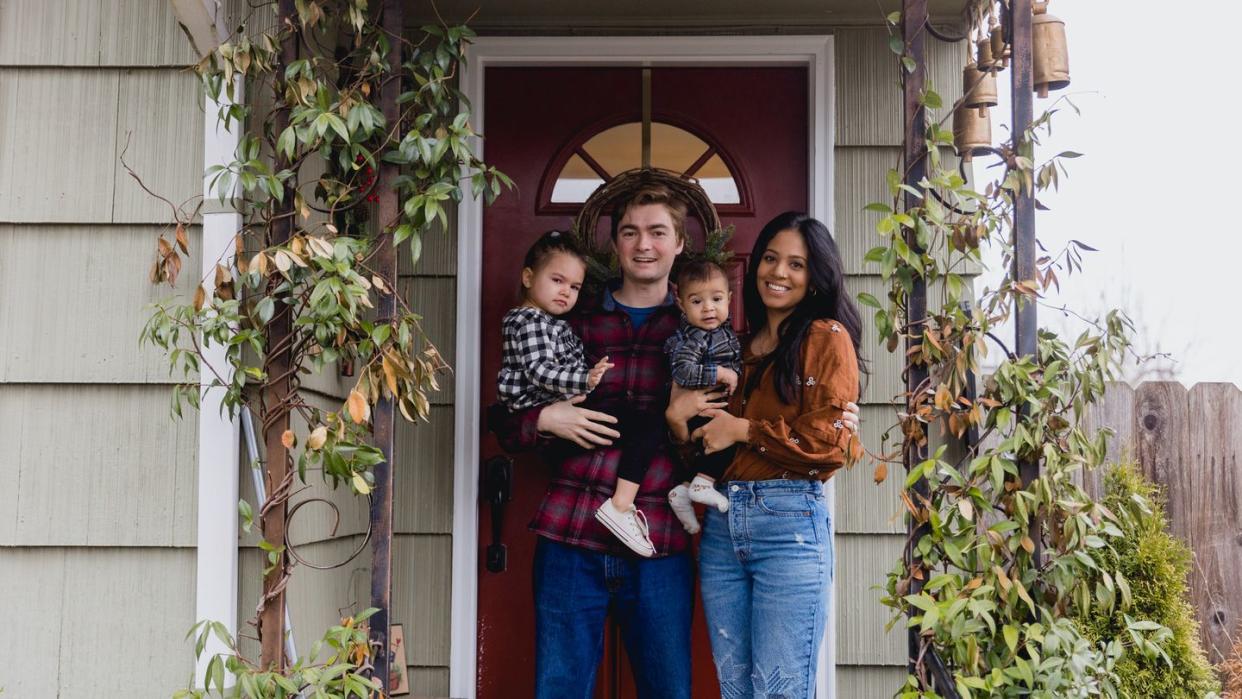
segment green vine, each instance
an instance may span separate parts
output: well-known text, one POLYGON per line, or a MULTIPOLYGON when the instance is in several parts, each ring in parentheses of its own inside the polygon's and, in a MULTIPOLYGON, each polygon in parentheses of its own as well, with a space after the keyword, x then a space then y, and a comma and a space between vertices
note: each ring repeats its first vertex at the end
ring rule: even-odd
MULTIPOLYGON (((384 30, 379 11, 364 0, 297 0, 267 33, 247 33, 244 26, 195 66, 207 94, 223 105, 214 117, 245 132, 232 162, 207 169, 223 203, 236 185, 243 224, 229 250, 204 251, 218 260, 210 281, 202 279, 190 304, 159 303, 142 332, 142 340, 163 349, 180 381, 173 389, 173 412, 180 417, 184 405, 199 407, 202 382, 221 394, 224 409, 234 418, 245 407, 262 418, 265 433, 274 428, 287 461, 303 483, 315 469, 326 483, 366 496, 375 484, 371 469, 385 458, 371 440, 371 408, 383 398, 391 399, 407 421, 429 420, 429 396, 447 365, 421 325, 421 316, 396 293, 397 278, 376 265, 384 239, 418 263, 429 231, 448 226, 447 212, 466 196, 483 196, 489 205, 512 181, 474 156, 468 103, 455 84, 473 31, 463 26, 426 26, 411 41, 384 30), (313 406, 302 393, 302 377, 337 370, 356 377, 346 400, 333 411, 313 406), (381 176, 384 166, 399 166, 399 175, 385 182, 398 199, 396 218, 380 221, 381 176), (401 86, 397 120, 386 119, 379 97, 394 80, 401 86), (235 78, 241 76, 253 97, 269 91, 272 100, 239 103, 235 78), (376 313, 382 297, 395 295, 398 306, 391 318, 376 313), (289 424, 290 414, 306 426, 300 440, 289 424), (393 44, 400 46, 400 65, 389 65, 393 44), (224 363, 207 361, 216 348, 223 348, 224 363)), ((360 673, 370 668, 363 614, 328 632, 307 658, 279 668, 245 660, 217 621, 197 626, 199 655, 213 633, 228 650, 209 661, 209 676, 218 692, 225 672, 238 677, 234 697, 285 697, 310 689, 317 696, 363 696, 380 685, 360 673)), ((160 238, 151 281, 175 285, 189 243, 185 232, 194 215, 177 207, 174 240, 160 238)), ((269 562, 261 611, 285 585, 270 574, 287 577, 293 565, 283 540, 260 542, 269 562)), ((263 514, 266 534, 273 503, 289 499, 293 476, 275 485, 263 514)), ((247 531, 256 515, 250 503, 238 505, 247 531)), ((204 696, 200 689, 183 696, 204 696)))
MULTIPOLYGON (((1037 162, 1039 139, 1048 132, 1059 102, 1000 148, 1001 174, 976 189, 940 153, 953 145, 953 134, 940 123, 928 124, 922 144, 927 154, 927 176, 911 188, 900 170, 890 170, 886 179, 891 200, 865 207, 881 216, 875 228, 883 242, 865 255, 890 287, 885 300, 861 293, 859 303, 872 308, 881 340, 889 351, 905 351, 906 370, 924 369, 928 379, 904 395, 895 430, 901 437, 901 453, 926 446, 932 428, 959 439, 976 433, 979 441, 957 458, 943 446, 908 471, 903 498, 911 528, 910 552, 888 576, 884 603, 895 611, 890 627, 903 621, 917 633, 918 649, 900 697, 936 697, 933 657, 946 666, 961 697, 1117 697, 1116 661, 1127 651, 1158 655, 1166 630, 1150 621, 1132 621, 1128 637, 1093 643, 1072 620, 1094 608, 1130 608, 1132 592, 1121 571, 1102 569, 1092 552, 1113 545, 1123 534, 1113 513, 1089 497, 1078 485, 1074 474, 1101 464, 1108 434, 1088 432, 1077 420, 1086 407, 1100 398, 1130 347, 1131 322, 1123 313, 1112 311, 1073 341, 1040 329, 1034 356, 1013 356, 994 334, 1021 307, 1038 304, 1046 291, 1080 268, 1087 245, 1075 240, 1058 253, 1040 255, 1033 279, 1015 278, 1013 231, 1015 198, 1057 186, 1071 151, 1037 162), (983 245, 999 246, 1007 274, 997 287, 974 294, 970 270, 982 264, 983 245), (929 305, 924 319, 910 317, 910 301, 918 281, 942 293, 943 303, 929 305), (989 351, 1006 355, 972 398, 968 387, 989 351), (1024 485, 1018 469, 1022 462, 1038 462, 1039 477, 1024 485), (915 206, 900 206, 907 193, 918 201, 915 206), (913 488, 925 478, 927 495, 913 488)), ((914 63, 902 40, 893 44, 907 72, 914 63)), ((924 107, 940 108, 941 97, 930 89, 921 96, 924 107)), ((877 481, 887 472, 883 461, 877 469, 877 481)), ((899 26, 901 15, 892 15, 889 26, 899 26)))

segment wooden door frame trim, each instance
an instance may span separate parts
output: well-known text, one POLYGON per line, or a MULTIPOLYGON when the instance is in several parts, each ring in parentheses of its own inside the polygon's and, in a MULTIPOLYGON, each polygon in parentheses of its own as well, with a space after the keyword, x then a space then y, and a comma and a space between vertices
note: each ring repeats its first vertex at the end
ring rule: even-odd
MULTIPOLYGON (((472 124, 477 132, 485 134, 484 74, 488 67, 501 66, 804 66, 808 68, 809 147, 809 212, 835 230, 832 195, 835 112, 833 36, 762 36, 568 37, 478 37, 469 48, 461 88, 473 107, 472 124)), ((481 335, 478 320, 481 313, 483 204, 468 197, 458 207, 458 222, 455 397, 454 502, 452 540, 452 588, 449 691, 451 697, 475 699, 477 682, 477 635, 479 472, 481 335)), ((821 651, 817 696, 831 699, 835 693, 835 578, 834 574, 825 639, 821 651)), ((831 479, 824 490, 830 514, 834 512, 834 484, 831 479)), ((477 139, 473 147, 485 158, 484 144, 477 139)))

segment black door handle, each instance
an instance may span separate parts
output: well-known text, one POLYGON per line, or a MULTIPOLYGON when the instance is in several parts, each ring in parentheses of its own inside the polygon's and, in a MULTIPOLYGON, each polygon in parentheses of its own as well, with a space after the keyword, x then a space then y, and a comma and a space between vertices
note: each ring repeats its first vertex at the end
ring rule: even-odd
POLYGON ((512 460, 505 456, 494 456, 485 462, 483 470, 483 482, 481 492, 481 499, 491 507, 492 543, 486 548, 486 569, 493 573, 503 572, 507 566, 507 549, 501 541, 502 535, 505 506, 512 498, 512 460))

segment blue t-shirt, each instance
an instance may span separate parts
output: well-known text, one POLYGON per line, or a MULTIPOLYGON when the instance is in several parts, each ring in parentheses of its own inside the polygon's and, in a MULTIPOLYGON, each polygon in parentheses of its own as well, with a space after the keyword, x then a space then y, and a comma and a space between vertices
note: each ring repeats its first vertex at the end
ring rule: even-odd
POLYGON ((640 329, 645 323, 661 306, 639 307, 633 307, 625 305, 616 300, 614 295, 613 299, 617 307, 624 311, 630 318, 634 330, 640 329))

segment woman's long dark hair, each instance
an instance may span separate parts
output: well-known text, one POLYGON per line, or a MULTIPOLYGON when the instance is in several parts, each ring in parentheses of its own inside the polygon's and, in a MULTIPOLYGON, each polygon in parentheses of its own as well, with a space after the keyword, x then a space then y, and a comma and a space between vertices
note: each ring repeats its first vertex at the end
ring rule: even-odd
POLYGON ((752 335, 767 325, 767 310, 758 292, 757 272, 762 258, 773 238, 782 231, 793 230, 801 234, 807 249, 808 288, 805 296, 777 330, 778 344, 774 351, 770 352, 752 374, 745 388, 748 396, 768 366, 774 366, 774 378, 780 400, 789 405, 798 399, 801 386, 800 372, 802 346, 809 328, 815 320, 829 318, 839 321, 848 332, 858 358, 860 376, 869 373, 859 351, 862 329, 860 313, 845 288, 845 278, 840 252, 825 224, 803 213, 790 211, 779 215, 766 224, 759 234, 752 251, 743 286, 744 309, 752 335))

